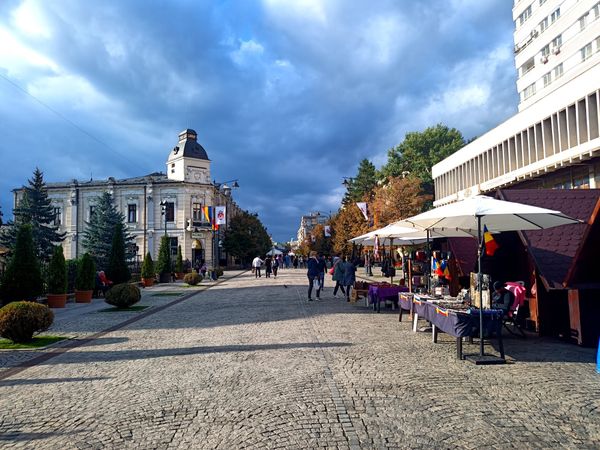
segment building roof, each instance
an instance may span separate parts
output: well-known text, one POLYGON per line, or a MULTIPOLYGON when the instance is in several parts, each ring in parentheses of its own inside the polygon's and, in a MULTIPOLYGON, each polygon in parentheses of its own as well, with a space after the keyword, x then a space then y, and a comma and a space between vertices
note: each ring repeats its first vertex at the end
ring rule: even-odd
POLYGON ((180 157, 192 158, 204 160, 209 160, 206 150, 197 142, 197 133, 191 129, 185 129, 179 135, 179 140, 177 144, 170 153, 168 159, 169 161, 180 157))
MULTIPOLYGON (((181 183, 181 181, 173 180, 167 178, 167 175, 161 172, 155 172, 148 175, 128 178, 118 179, 111 177, 107 179, 95 180, 79 180, 73 179, 66 182, 50 182, 46 183, 47 188, 52 189, 57 189, 73 187, 90 187, 95 188, 100 187, 104 187, 123 185, 158 183, 162 184, 165 183, 181 183)), ((12 190, 14 191, 12 192, 24 189, 25 185, 21 187, 12 190)))
POLYGON ((583 221, 579 224, 565 225, 548 229, 520 232, 533 258, 543 280, 549 288, 565 288, 569 282, 569 274, 578 263, 578 258, 585 243, 592 223, 595 218, 600 202, 600 189, 565 190, 547 189, 511 189, 497 191, 497 197, 504 200, 526 204, 560 211, 565 214, 583 221))

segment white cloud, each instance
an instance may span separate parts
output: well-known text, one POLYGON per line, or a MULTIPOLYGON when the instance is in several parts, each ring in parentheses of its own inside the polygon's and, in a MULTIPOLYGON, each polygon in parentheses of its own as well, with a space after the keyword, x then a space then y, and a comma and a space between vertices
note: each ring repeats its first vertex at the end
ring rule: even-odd
POLYGON ((324 24, 327 22, 327 14, 324 8, 324 2, 320 0, 264 0, 263 2, 269 13, 278 18, 286 20, 301 21, 307 21, 315 23, 324 24))
POLYGON ((32 49, 19 40, 11 31, 4 27, 0 26, 0 60, 0 68, 4 68, 7 72, 9 76, 20 77, 27 74, 33 68, 49 69, 53 71, 58 71, 58 67, 56 63, 46 56, 32 49))
POLYGON ((37 4, 37 2, 33 0, 25 0, 12 12, 13 22, 17 30, 26 35, 44 38, 50 38, 52 34, 50 26, 37 4))
POLYGON ((240 41, 240 45, 236 50, 230 53, 231 58, 235 63, 239 65, 243 65, 251 63, 262 56, 264 52, 264 47, 259 43, 252 39, 245 41, 240 41))

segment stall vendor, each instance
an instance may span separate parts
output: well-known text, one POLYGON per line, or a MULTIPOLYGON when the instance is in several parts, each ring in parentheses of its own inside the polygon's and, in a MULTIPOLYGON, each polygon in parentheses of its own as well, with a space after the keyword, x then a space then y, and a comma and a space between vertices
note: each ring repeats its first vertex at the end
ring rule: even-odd
POLYGON ((514 294, 506 289, 504 283, 497 281, 493 283, 494 292, 492 298, 492 308, 497 309, 503 309, 505 316, 509 310, 515 299, 514 294))

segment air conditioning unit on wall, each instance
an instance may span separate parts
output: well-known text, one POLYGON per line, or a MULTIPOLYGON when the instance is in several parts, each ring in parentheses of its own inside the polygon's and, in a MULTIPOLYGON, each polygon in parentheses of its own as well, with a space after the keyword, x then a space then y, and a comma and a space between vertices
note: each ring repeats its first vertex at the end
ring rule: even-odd
POLYGON ((553 50, 553 54, 557 55, 559 54, 561 50, 560 51, 560 46, 555 46, 553 50))
POLYGON ((547 56, 543 56, 540 58, 540 62, 544 64, 546 64, 548 62, 548 58, 547 56))

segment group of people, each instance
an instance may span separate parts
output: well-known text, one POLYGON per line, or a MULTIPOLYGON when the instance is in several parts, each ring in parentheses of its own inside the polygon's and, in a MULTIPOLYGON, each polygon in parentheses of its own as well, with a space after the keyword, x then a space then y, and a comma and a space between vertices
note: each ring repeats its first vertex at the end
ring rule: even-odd
MULTIPOLYGON (((334 255, 329 271, 335 284, 333 292, 335 298, 339 289, 345 296, 349 303, 351 290, 355 282, 356 265, 350 259, 346 257, 341 258, 334 255)), ((319 255, 312 250, 307 261, 307 276, 309 281, 308 292, 308 301, 313 301, 312 294, 314 288, 316 291, 316 299, 320 299, 320 295, 324 287, 325 275, 327 272, 327 261, 323 255, 319 255)))
POLYGON ((275 279, 279 269, 282 265, 282 261, 283 259, 281 255, 273 256, 267 255, 264 260, 257 256, 253 259, 252 264, 252 270, 255 275, 255 278, 259 278, 262 277, 261 269, 264 265, 265 271, 265 277, 270 278, 272 274, 275 279))

